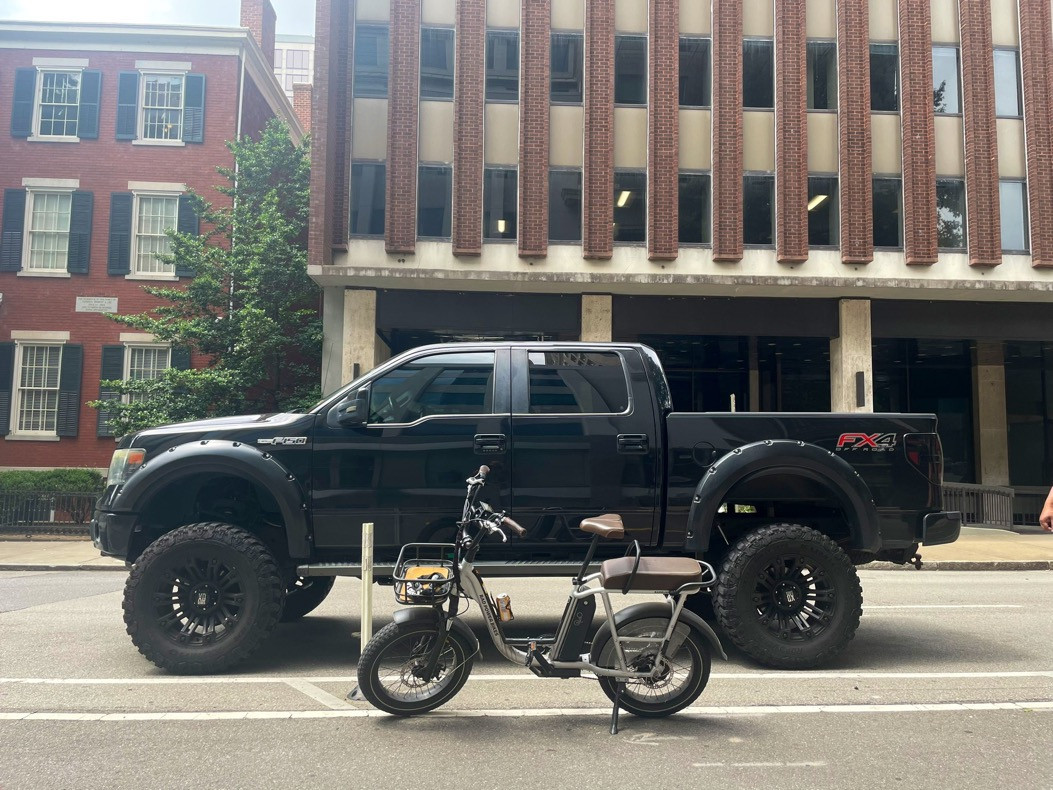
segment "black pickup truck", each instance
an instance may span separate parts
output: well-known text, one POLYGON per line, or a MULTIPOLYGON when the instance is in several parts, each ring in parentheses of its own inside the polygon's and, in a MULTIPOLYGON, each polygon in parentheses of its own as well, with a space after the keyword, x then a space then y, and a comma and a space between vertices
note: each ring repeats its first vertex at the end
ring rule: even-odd
MULTIPOLYGON (((914 562, 920 545, 953 542, 960 532, 960 514, 941 509, 942 453, 932 414, 674 413, 666 380, 654 350, 631 343, 485 343, 419 347, 386 362, 303 414, 273 414, 217 419, 167 426, 126 436, 119 443, 91 533, 101 552, 133 563, 123 599, 127 630, 142 653, 160 667, 183 673, 218 672, 247 657, 280 620, 298 619, 323 601, 336 576, 360 573, 362 524, 374 523, 376 573, 382 580, 402 543, 449 540, 461 510, 465 478, 483 462, 492 469, 482 498, 526 526, 527 537, 487 549, 488 575, 571 575, 589 540, 577 527, 582 518, 612 511, 623 517, 627 541, 638 540, 649 553, 703 557, 720 572, 711 596, 696 596, 738 648, 769 667, 800 668, 821 665, 845 648, 860 623, 862 594, 855 566, 875 560, 914 562)), ((606 546, 610 553, 624 553, 625 544, 606 546)))

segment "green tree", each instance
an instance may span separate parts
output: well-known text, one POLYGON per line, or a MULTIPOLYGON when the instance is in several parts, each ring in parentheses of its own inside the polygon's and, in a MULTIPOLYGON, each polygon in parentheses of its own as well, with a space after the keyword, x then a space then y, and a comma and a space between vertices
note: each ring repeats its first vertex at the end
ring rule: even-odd
POLYGON ((102 382, 107 397, 89 404, 106 411, 113 432, 118 435, 161 424, 227 414, 297 410, 318 399, 322 333, 318 289, 306 273, 306 247, 309 195, 309 143, 294 144, 284 123, 275 119, 268 124, 258 141, 247 137, 227 144, 234 157, 235 168, 216 168, 226 182, 215 189, 230 199, 228 205, 215 206, 192 192, 192 200, 206 230, 199 235, 169 231, 173 249, 167 261, 195 272, 184 288, 145 286, 146 291, 164 301, 157 308, 142 314, 109 316, 117 322, 153 334, 158 340, 186 347, 210 358, 207 367, 190 370, 169 369, 156 380, 102 382))

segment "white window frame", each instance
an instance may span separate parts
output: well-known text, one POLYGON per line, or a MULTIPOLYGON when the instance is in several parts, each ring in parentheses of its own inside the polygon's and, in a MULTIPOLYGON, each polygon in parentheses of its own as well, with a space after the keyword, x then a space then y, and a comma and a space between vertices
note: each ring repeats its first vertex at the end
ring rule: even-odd
MULTIPOLYGON (((78 89, 78 108, 82 97, 84 67, 57 66, 38 66, 34 88, 34 97, 32 131, 29 141, 34 142, 54 142, 77 143, 81 141, 76 133, 72 135, 45 135, 40 132, 41 120, 41 113, 43 105, 42 96, 44 77, 45 73, 77 74, 81 80, 78 89)), ((77 129, 79 133, 80 119, 78 109, 77 129)))
MULTIPOLYGON (((58 393, 60 392, 63 348, 65 344, 65 340, 43 339, 27 339, 15 340, 15 355, 13 373, 10 424, 11 434, 6 438, 43 439, 58 439, 57 429, 59 414, 58 393), (28 347, 55 347, 59 348, 58 365, 58 378, 54 390, 56 394, 55 411, 55 430, 24 430, 20 428, 20 412, 22 403, 23 391, 21 384, 24 350, 28 347)), ((51 392, 51 388, 30 388, 35 390, 44 389, 51 392)))
POLYGON ((70 228, 67 224, 66 235, 67 239, 66 256, 66 266, 61 269, 35 268, 31 267, 31 248, 33 207, 37 196, 47 194, 66 194, 70 195, 71 204, 70 209, 70 224, 72 219, 72 194, 75 188, 69 187, 27 187, 27 193, 23 229, 23 243, 21 275, 26 275, 48 277, 70 277, 69 270, 69 240, 70 228))
POLYGON ((183 126, 185 118, 186 84, 187 71, 159 68, 139 69, 139 85, 137 101, 136 134, 133 144, 162 146, 185 146, 182 136, 184 131, 183 126), (179 77, 182 83, 181 92, 181 102, 178 110, 180 117, 179 136, 175 138, 155 138, 146 136, 146 85, 148 77, 179 77))
MULTIPOLYGON (((131 364, 133 351, 138 349, 151 350, 167 350, 168 354, 167 365, 163 370, 171 369, 172 365, 171 344, 165 343, 125 342, 124 363, 122 373, 122 380, 127 381, 131 381, 131 364)), ((130 393, 122 395, 122 403, 128 403, 132 402, 132 397, 130 393)))
POLYGON ((142 272, 138 271, 140 236, 139 229, 141 198, 166 198, 175 199, 176 203, 175 223, 171 229, 177 229, 178 223, 178 199, 183 193, 179 192, 148 190, 133 190, 131 249, 130 272, 125 278, 130 279, 144 279, 174 281, 178 280, 174 265, 170 271, 150 272, 142 272))

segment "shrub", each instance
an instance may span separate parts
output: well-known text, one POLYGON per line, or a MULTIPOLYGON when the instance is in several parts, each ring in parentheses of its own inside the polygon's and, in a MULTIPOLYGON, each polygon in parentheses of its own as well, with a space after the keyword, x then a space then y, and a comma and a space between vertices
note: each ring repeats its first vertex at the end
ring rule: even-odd
POLYGON ((25 470, 0 471, 0 493, 40 492, 57 494, 102 492, 104 476, 92 469, 59 468, 45 471, 25 470))

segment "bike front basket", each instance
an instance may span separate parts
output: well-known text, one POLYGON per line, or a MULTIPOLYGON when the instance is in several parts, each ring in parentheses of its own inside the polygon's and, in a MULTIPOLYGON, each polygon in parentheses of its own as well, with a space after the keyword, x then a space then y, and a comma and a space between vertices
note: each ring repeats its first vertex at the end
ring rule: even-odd
POLYGON ((433 605, 442 603, 448 598, 452 590, 454 566, 453 562, 454 544, 440 543, 413 543, 404 545, 400 552, 393 577, 396 601, 401 604, 418 604, 433 605))

